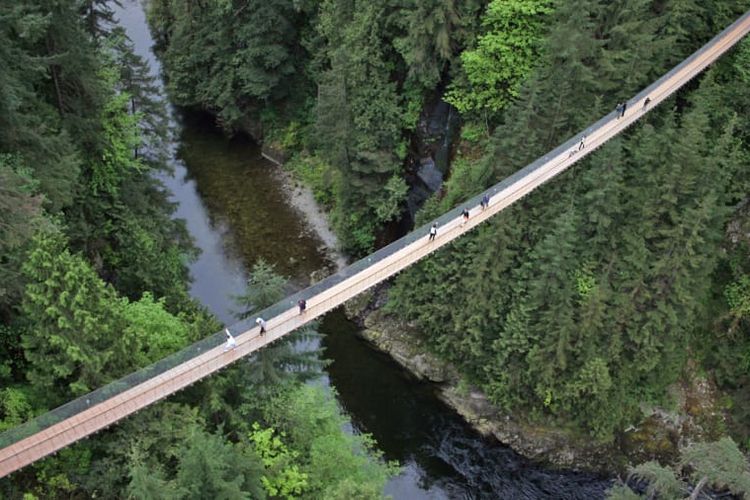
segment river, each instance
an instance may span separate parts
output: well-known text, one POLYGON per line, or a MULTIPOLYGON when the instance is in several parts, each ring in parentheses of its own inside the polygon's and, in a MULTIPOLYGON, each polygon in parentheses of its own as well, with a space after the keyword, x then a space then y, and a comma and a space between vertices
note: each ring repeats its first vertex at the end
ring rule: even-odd
MULTIPOLYGON (((583 473, 549 470, 531 463, 508 448, 482 438, 436 398, 431 386, 414 380, 386 356, 376 352, 355 336, 358 327, 337 310, 325 316, 321 328, 326 357, 332 360, 321 381, 337 390, 340 407, 350 416, 354 432, 372 433, 386 459, 399 461, 403 471, 387 484, 385 493, 398 500, 427 498, 590 499, 601 498, 612 481, 583 473)), ((310 273, 329 264, 316 235, 309 229, 303 216, 290 206, 283 182, 275 166, 261 157, 258 145, 243 136, 229 139, 213 125, 211 117, 202 113, 172 110, 172 125, 176 131, 170 154, 172 172, 159 175, 177 208, 175 216, 186 220, 187 228, 202 254, 190 266, 193 281, 189 292, 225 323, 234 323, 234 296, 243 293, 248 270, 260 257, 273 265, 297 287, 308 284, 310 273)), ((133 42, 137 53, 148 61, 153 72, 158 73, 160 66, 151 49, 153 44, 141 5, 135 0, 122 0, 122 7, 115 6, 116 17, 133 42)))

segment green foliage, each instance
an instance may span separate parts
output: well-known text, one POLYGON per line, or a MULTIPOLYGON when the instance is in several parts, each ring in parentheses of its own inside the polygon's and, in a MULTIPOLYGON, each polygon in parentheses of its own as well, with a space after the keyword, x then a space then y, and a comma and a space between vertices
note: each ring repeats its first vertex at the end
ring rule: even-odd
POLYGON ((244 310, 240 314, 240 318, 246 318, 251 316, 256 312, 268 307, 282 299, 285 295, 285 286, 288 280, 276 273, 273 266, 261 259, 253 265, 247 284, 247 290, 244 295, 237 297, 237 302, 243 306, 244 310))
POLYGON ((261 471, 261 465, 258 457, 239 446, 228 442, 223 436, 208 433, 194 426, 183 445, 173 457, 177 461, 175 477, 170 480, 160 466, 154 466, 142 451, 136 448, 131 452, 129 462, 129 481, 127 489, 129 498, 160 498, 190 500, 209 498, 242 499, 265 498, 258 476, 261 471))
POLYGON ((737 53, 734 62, 735 68, 741 81, 745 83, 745 84, 750 83, 750 43, 749 39, 743 39, 738 45, 737 53))
POLYGON ((232 1, 217 3, 194 4, 161 0, 149 4, 149 19, 157 38, 169 42, 160 46, 163 50, 162 61, 169 76, 168 87, 172 98, 177 104, 203 106, 216 111, 220 120, 230 128, 238 125, 246 109, 276 102, 290 93, 289 83, 300 69, 295 58, 298 14, 291 0, 253 1, 247 3, 232 1), (193 50, 200 45, 203 50, 193 50))
POLYGON ((39 184, 33 177, 30 171, 16 155, 0 154, 0 211, 3 215, 0 224, 0 317, 8 315, 12 304, 17 304, 20 299, 23 288, 23 281, 19 271, 19 262, 22 258, 24 248, 29 242, 35 230, 45 224, 42 215, 43 197, 38 193, 39 184))
POLYGON ((470 1, 438 0, 412 1, 399 2, 401 9, 396 20, 402 31, 393 40, 393 45, 400 54, 407 69, 407 84, 416 91, 431 90, 439 83, 445 71, 454 60, 459 49, 472 34, 470 29, 483 2, 470 1))
POLYGON ((408 191, 408 187, 405 181, 399 175, 393 175, 386 183, 383 189, 380 199, 374 207, 375 214, 379 222, 383 223, 395 220, 401 213, 401 205, 408 191))
POLYGON ((489 3, 481 24, 485 32, 477 37, 476 48, 465 50, 461 55, 462 78, 452 85, 446 94, 445 99, 463 113, 474 112, 497 113, 513 98, 518 97, 521 84, 530 73, 539 54, 539 48, 545 22, 552 9, 552 0, 494 0, 489 3))
POLYGON ((186 442, 180 454, 180 459, 175 480, 177 489, 185 492, 180 498, 195 500, 210 498, 226 498, 231 499, 262 498, 258 477, 260 469, 257 457, 243 452, 239 446, 229 443, 221 435, 211 434, 196 429, 186 442))
POLYGON ((627 485, 618 483, 612 486, 607 492, 607 500, 640 500, 644 498, 640 495, 632 491, 627 485))
POLYGON ((129 472, 130 481, 127 490, 129 499, 147 500, 168 499, 179 498, 178 494, 165 479, 164 474, 160 468, 147 465, 144 461, 138 449, 134 450, 129 468, 129 472))
POLYGON ((22 340, 25 356, 29 363, 28 380, 35 386, 61 389, 66 397, 80 395, 102 385, 113 375, 121 374, 126 353, 120 335, 126 324, 119 313, 119 301, 113 289, 104 284, 81 257, 70 253, 65 244, 65 239, 59 234, 39 234, 23 270, 27 283, 22 307, 29 323, 22 340))
POLYGON ((190 339, 190 334, 188 326, 184 321, 168 312, 165 307, 165 299, 155 300, 152 295, 147 291, 138 302, 124 302, 123 307, 123 315, 128 324, 123 333, 123 337, 131 343, 130 353, 134 356, 133 363, 137 366, 144 366, 157 361, 175 352, 186 345, 190 339))
POLYGON ((473 143, 477 143, 486 137, 486 130, 481 126, 471 122, 468 122, 463 125, 461 129, 461 139, 468 142, 473 143))
POLYGON ((596 284, 596 279, 588 265, 583 268, 575 271, 576 288, 581 300, 585 300, 595 290, 596 284))
POLYGON ((4 213, 0 230, 0 250, 4 254, 21 245, 30 239, 35 228, 35 224, 41 215, 42 197, 38 194, 39 184, 33 177, 31 170, 23 164, 22 160, 17 155, 0 154, 0 212, 4 213))
POLYGON ((735 318, 740 319, 750 318, 750 275, 744 275, 728 285, 725 289, 725 296, 731 313, 735 318))
POLYGON ((333 218, 344 248, 355 253, 362 253, 372 248, 376 229, 383 220, 378 216, 390 217, 403 199, 394 197, 402 191, 393 183, 391 192, 385 192, 381 189, 400 169, 397 151, 401 141, 402 110, 386 56, 388 48, 381 35, 387 28, 388 7, 382 4, 364 3, 355 12, 348 8, 345 0, 330 0, 321 5, 319 30, 329 47, 327 58, 331 68, 321 74, 316 112, 316 145, 325 159, 340 173, 340 181, 336 190, 337 206, 333 218))
POLYGON ((4 431, 21 424, 30 419, 33 415, 33 409, 28 396, 22 388, 11 387, 7 387, 0 390, 0 432, 4 431))
POLYGON ((698 482, 704 477, 708 478, 708 483, 714 488, 720 490, 728 490, 737 495, 750 495, 750 465, 747 459, 738 448, 735 442, 728 438, 723 438, 715 443, 697 443, 687 448, 682 454, 682 465, 690 467, 691 471, 690 475, 694 482, 698 482))
POLYGON ((343 248, 356 255, 360 254, 364 255, 374 250, 375 238, 375 233, 377 229, 375 218, 367 211, 360 210, 356 209, 348 210, 343 205, 337 205, 332 214, 332 221, 333 225, 340 237, 340 242, 343 248))
MULTIPOLYGON (((133 156, 133 152, 140 143, 140 137, 138 126, 140 119, 139 115, 128 113, 127 108, 130 102, 130 96, 125 93, 112 93, 107 99, 102 110, 101 122, 102 130, 102 140, 101 155, 90 163, 90 192, 95 196, 102 194, 117 195, 119 188, 125 179, 131 176, 130 170, 139 170, 143 168, 139 160, 133 156)), ((108 88, 114 88, 119 76, 113 65, 103 67, 100 71, 100 77, 106 84, 108 88)))
POLYGON ((102 281, 80 255, 72 254, 66 246, 66 239, 60 233, 40 233, 23 269, 27 283, 22 308, 27 318, 22 341, 25 357, 29 363, 28 380, 34 385, 60 389, 63 396, 83 394, 128 371, 159 359, 185 345, 191 332, 183 322, 165 310, 163 300, 156 302, 148 292, 136 303, 119 297, 113 288, 102 281))
MULTIPOLYGON (((662 466, 656 462, 647 462, 630 469, 629 477, 645 483, 647 498, 684 498, 689 491, 696 497, 706 485, 716 492, 728 491, 743 498, 750 494, 750 463, 730 438, 723 438, 716 442, 708 443, 702 442, 694 444, 682 450, 679 463, 671 467, 662 466)), ((625 484, 619 483, 609 490, 607 498, 611 500, 621 500, 643 498, 635 493, 625 484)))
MULTIPOLYGON (((71 92, 96 89, 100 86, 93 84, 95 67, 82 35, 66 9, 65 2, 60 2, 59 8, 46 9, 42 2, 27 2, 22 4, 4 3, 0 8, 0 59, 4 69, 0 78, 0 86, 3 90, 0 100, 0 153, 11 153, 31 169, 45 198, 47 208, 54 213, 69 204, 76 190, 75 185, 81 162, 79 154, 63 119, 70 118, 71 124, 76 122, 74 114, 86 114, 89 110, 64 106, 71 92), (60 65, 70 63, 70 73, 61 76, 60 65), (83 86, 78 78, 87 78, 83 86), (55 92, 44 92, 48 88, 53 88, 55 92)), ((15 183, 10 181, 7 187, 12 187, 15 183)))
MULTIPOLYGON (((733 110, 749 102, 743 85, 734 86, 734 70, 730 64, 707 74, 696 89, 684 96, 681 107, 655 110, 646 124, 611 142, 577 168, 531 194, 487 224, 400 275, 390 293, 390 309, 421 326, 425 346, 456 365, 501 408, 548 423, 570 422, 600 439, 611 440, 617 430, 639 418, 642 401, 661 402, 667 387, 678 379, 691 350, 707 341, 710 350, 721 349, 726 339, 703 338, 693 345, 691 335, 713 315, 714 272, 723 266, 722 242, 733 204, 748 190, 740 138, 747 134, 733 117, 733 110)), ((441 201, 430 201, 417 221, 425 221, 544 153, 606 110, 599 99, 616 91, 630 93, 644 86, 644 76, 664 72, 675 55, 667 50, 660 31, 679 22, 638 2, 609 4, 593 1, 556 3, 550 15, 540 60, 520 88, 519 96, 505 109, 483 160, 456 162, 441 201)), ((734 344, 732 359, 748 351, 734 344)), ((746 273, 744 268, 719 290, 746 273)), ((734 329, 732 341, 745 343, 734 329)), ((740 289, 729 287, 736 298, 740 289)))
POLYGON ((274 429, 261 429, 259 423, 255 423, 249 437, 254 446, 255 451, 261 459, 266 473, 260 478, 264 488, 271 496, 278 496, 290 499, 300 495, 306 488, 308 484, 308 475, 300 471, 298 465, 294 464, 298 454, 289 451, 282 441, 283 436, 274 435, 274 429))
POLYGON ((324 207, 331 208, 335 203, 334 186, 336 183, 335 172, 330 165, 317 156, 303 154, 301 155, 295 155, 292 159, 285 163, 284 167, 289 169, 293 173, 296 178, 301 180, 303 184, 311 189, 315 198, 316 202, 324 207))
POLYGON ((658 496, 664 498, 679 498, 685 495, 686 489, 686 485, 677 477, 672 469, 662 466, 656 462, 650 461, 639 465, 630 469, 629 475, 639 480, 649 483, 646 490, 647 495, 652 498, 658 496))
POLYGON ((308 475, 308 496, 312 498, 342 498, 347 491, 361 491, 366 498, 380 498, 383 486, 389 477, 398 472, 395 464, 383 464, 371 438, 366 435, 357 435, 340 432, 347 422, 330 393, 326 393, 322 388, 305 385, 280 395, 265 408, 265 417, 271 426, 284 434, 284 442, 291 449, 296 451, 301 470, 308 475))

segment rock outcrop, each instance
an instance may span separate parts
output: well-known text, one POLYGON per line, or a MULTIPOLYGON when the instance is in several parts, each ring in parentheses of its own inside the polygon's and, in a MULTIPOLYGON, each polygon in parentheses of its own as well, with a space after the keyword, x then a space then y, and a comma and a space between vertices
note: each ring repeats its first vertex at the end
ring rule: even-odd
POLYGON ((716 438, 711 429, 721 428, 722 413, 716 410, 717 404, 714 387, 695 372, 686 374, 686 381, 672 388, 673 411, 643 405, 642 411, 644 418, 640 423, 625 430, 610 443, 601 443, 572 429, 532 423, 524 416, 502 411, 493 405, 481 390, 466 384, 455 367, 430 353, 420 340, 421 336, 416 327, 388 314, 383 307, 386 301, 387 285, 359 296, 346 304, 346 313, 363 327, 359 334, 376 349, 389 355, 417 378, 434 383, 438 397, 457 412, 482 435, 491 436, 530 459, 562 468, 594 471, 608 474, 625 472, 628 465, 656 459, 668 464, 677 457, 681 448, 698 439, 716 438))

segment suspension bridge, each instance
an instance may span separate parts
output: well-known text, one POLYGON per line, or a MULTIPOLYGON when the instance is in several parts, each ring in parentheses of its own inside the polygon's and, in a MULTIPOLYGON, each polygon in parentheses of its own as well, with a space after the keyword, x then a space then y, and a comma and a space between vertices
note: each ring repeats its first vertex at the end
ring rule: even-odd
POLYGON ((585 157, 661 103, 741 40, 750 30, 750 11, 681 63, 628 101, 625 113, 612 112, 545 155, 499 183, 438 218, 320 282, 285 299, 257 314, 267 320, 266 335, 260 335, 259 328, 250 319, 228 328, 236 339, 236 348, 225 351, 224 332, 219 332, 151 365, 27 422, 0 435, 0 478, 5 476, 58 450, 103 429, 256 351, 293 331, 406 268, 474 228, 585 157), (431 242, 427 232, 434 221, 438 224, 438 235, 431 242), (296 306, 299 299, 306 299, 308 309, 301 315, 296 306), (470 207, 470 218, 465 222, 460 212, 463 207, 470 207), (479 202, 485 195, 489 196, 489 206, 483 210, 479 202), (580 141, 585 135, 585 147, 579 150, 580 141))

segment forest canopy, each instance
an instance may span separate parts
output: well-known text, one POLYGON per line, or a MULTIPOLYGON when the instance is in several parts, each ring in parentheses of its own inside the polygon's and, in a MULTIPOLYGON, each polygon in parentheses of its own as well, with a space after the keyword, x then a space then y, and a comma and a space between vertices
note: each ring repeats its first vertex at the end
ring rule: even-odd
MULTIPOLYGON (((174 208, 156 175, 166 170, 168 114, 152 74, 114 19, 110 4, 101 0, 36 0, 26 2, 0 1, 0 227, 0 431, 7 430, 160 359, 220 329, 217 319, 188 295, 188 263, 197 255, 183 222, 172 218, 174 208)), ((0 480, 1 498, 268 498, 381 498, 384 484, 397 468, 381 459, 371 437, 343 432, 348 421, 339 408, 333 392, 303 384, 306 379, 317 377, 324 362, 319 352, 300 355, 284 343, 264 351, 254 363, 243 363, 147 409, 114 426, 0 480)), ((274 85, 274 80, 255 76, 243 84, 261 97, 274 85)), ((255 270, 272 282, 285 281, 268 265, 255 270)), ((273 296, 274 289, 263 293, 264 280, 250 284, 264 297, 273 296)), ((316 333, 306 330, 293 338, 310 338, 316 333)), ((248 60, 267 56, 247 53, 248 60)), ((268 306, 259 299, 253 306, 268 306)))
MULTIPOLYGON (((582 162, 476 230, 392 280, 387 311, 418 328, 423 346, 458 369, 465 382, 484 390, 494 405, 523 419, 610 442, 643 417, 643 405, 670 405, 669 390, 695 370, 723 391, 728 423, 718 431, 737 439, 688 449, 678 471, 647 463, 633 474, 683 493, 701 470, 714 487, 738 491, 747 481, 740 450, 750 446, 750 403, 745 395, 750 379, 750 156, 750 42, 744 41, 672 98, 582 162), (718 475, 702 455, 732 458, 733 475, 718 475)), ((248 132, 290 156, 286 166, 306 182, 329 211, 344 250, 355 256, 371 252, 403 228, 427 109, 438 101, 452 104, 461 130, 453 145, 445 182, 418 210, 414 223, 425 222, 501 179, 572 136, 673 67, 748 9, 750 2, 722 0, 260 0, 238 1, 150 0, 148 16, 173 104, 209 110, 229 133, 248 132)), ((189 297, 187 265, 196 252, 154 174, 162 169, 167 116, 152 79, 103 0, 0 1, 0 310, 0 429, 7 429, 219 329, 216 319, 189 297)), ((4 496, 100 496, 105 490, 136 498, 280 497, 377 498, 394 467, 381 460, 370 437, 343 434, 345 420, 331 395, 303 383, 320 369, 320 356, 300 356, 284 343, 193 387, 98 436, 0 481, 4 496)), ((267 263, 258 263, 252 273, 252 293, 240 298, 245 315, 279 298, 284 280, 267 263)), ((311 339, 318 334, 309 329, 296 335, 311 339)))

